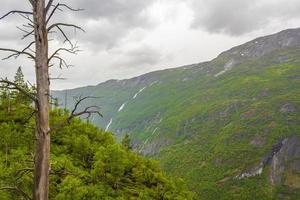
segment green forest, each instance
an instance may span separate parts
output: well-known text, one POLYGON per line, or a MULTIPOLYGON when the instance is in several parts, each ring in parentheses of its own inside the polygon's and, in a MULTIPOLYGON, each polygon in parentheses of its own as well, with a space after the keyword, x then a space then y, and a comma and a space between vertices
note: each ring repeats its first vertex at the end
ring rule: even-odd
POLYGON ((300 200, 300 27, 300 17, 296 0, 262 0, 258 2, 217 0, 211 1, 188 0, 184 1, 154 0, 89 0, 2 0, 0 11, 0 120, 0 200, 213 200, 300 200))
MULTIPOLYGON (((112 133, 105 132, 91 124, 86 120, 74 119, 71 123, 51 133, 51 150, 50 189, 49 198, 57 200, 114 199, 138 199, 142 200, 153 199, 173 199, 180 200, 193 199, 193 193, 189 192, 182 180, 169 177, 164 174, 160 169, 159 165, 156 161, 144 158, 138 155, 131 150, 130 141, 126 135, 120 144, 116 143, 112 133)), ((2 83, 0 95, 0 131, 1 135, 0 144, 0 200, 6 200, 31 199, 33 184, 34 156, 35 144, 36 139, 35 132, 35 109, 30 99, 23 94, 12 88, 8 89, 6 85, 2 83)), ((57 102, 53 101, 52 105, 50 125, 66 120, 69 115, 68 111, 57 108, 57 102)), ((19 68, 15 76, 14 82, 21 86, 30 92, 34 93, 35 87, 27 84, 24 78, 21 68, 19 68)))

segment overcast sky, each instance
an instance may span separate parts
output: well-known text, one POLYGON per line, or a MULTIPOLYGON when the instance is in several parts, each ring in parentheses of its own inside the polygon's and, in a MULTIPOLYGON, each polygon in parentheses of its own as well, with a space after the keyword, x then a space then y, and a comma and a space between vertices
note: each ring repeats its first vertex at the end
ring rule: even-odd
MULTIPOLYGON (((52 68, 51 73, 52 77, 62 76, 67 80, 54 81, 51 85, 52 89, 61 89, 89 85, 94 85, 109 79, 121 79, 133 77, 147 72, 210 60, 223 51, 259 36, 275 33, 284 29, 300 27, 300 0, 294 0, 156 0, 67 0, 63 1, 55 0, 55 2, 67 2, 71 6, 77 8, 84 8, 83 12, 72 13, 68 12, 59 12, 52 22, 59 21, 75 23, 85 28, 86 34, 72 29, 68 32, 74 41, 78 43, 82 52, 75 56, 65 55, 66 60, 75 66, 67 69, 52 68)), ((21 49, 27 41, 20 41, 22 34, 15 27, 22 25, 24 19, 17 15, 0 21, 0 46, 21 49)), ((0 61, 0 77, 12 77, 18 66, 22 66, 26 78, 33 82, 35 78, 33 64, 22 58, 0 61)), ((12 9, 30 10, 28 0, 1 0, 0 13, 4 13, 12 9)), ((51 52, 60 45, 58 38, 50 36, 54 40, 50 42, 51 52)), ((5 57, 5 53, 0 53, 0 57, 5 57)))

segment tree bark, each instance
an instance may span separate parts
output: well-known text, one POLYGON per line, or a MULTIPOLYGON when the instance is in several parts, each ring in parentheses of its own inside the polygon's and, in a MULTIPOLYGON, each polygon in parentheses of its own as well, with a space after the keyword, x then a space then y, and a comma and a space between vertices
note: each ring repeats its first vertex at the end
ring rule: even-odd
MULTIPOLYGON (((64 23, 54 23, 47 28, 47 25, 54 13, 62 7, 72 11, 79 11, 82 9, 74 9, 65 4, 57 3, 52 10, 53 0, 47 0, 47 7, 46 5, 45 0, 28 0, 32 6, 32 11, 27 11, 13 10, 0 17, 0 20, 12 14, 20 14, 26 19, 30 21, 26 27, 31 30, 22 30, 27 33, 23 37, 23 39, 29 37, 34 33, 34 41, 29 44, 26 48, 21 51, 7 48, 0 48, 0 51, 10 52, 11 53, 6 59, 13 57, 17 57, 21 55, 25 55, 35 61, 36 83, 37 91, 35 96, 22 87, 15 83, 7 80, 0 80, 0 82, 8 85, 7 87, 11 86, 33 100, 36 107, 36 150, 34 160, 34 176, 33 199, 36 200, 48 200, 49 192, 49 173, 51 168, 49 163, 50 159, 50 129, 49 125, 50 97, 50 89, 49 66, 51 59, 57 59, 59 62, 59 67, 65 66, 69 66, 64 59, 58 56, 58 51, 64 51, 75 54, 78 50, 76 45, 74 46, 62 29, 62 27, 71 27, 84 31, 81 27, 72 24, 64 23), (60 48, 53 53, 49 59, 48 52, 48 32, 55 28, 56 28, 66 41, 70 43, 71 47, 70 49, 64 48, 60 48), (33 44, 35 44, 35 55, 28 51, 33 44), (29 16, 33 16, 33 20, 29 17, 29 16), (30 28, 34 27, 34 31, 30 28)), ((97 114, 102 115, 98 111, 94 110, 97 106, 91 106, 86 108, 80 112, 76 112, 79 103, 89 97, 86 97, 79 100, 67 121, 69 123, 74 118, 86 114, 89 116, 92 114, 97 114)), ((62 123, 55 126, 59 128, 66 123, 62 123)), ((10 104, 8 107, 8 113, 10 110, 10 104)))
POLYGON ((33 199, 36 200, 48 200, 49 186, 49 175, 50 167, 49 163, 50 155, 50 138, 49 115, 49 111, 50 107, 49 103, 50 85, 49 79, 48 56, 48 35, 46 25, 46 17, 45 0, 36 0, 33 9, 34 29, 36 45, 35 68, 36 73, 37 95, 37 101, 36 132, 37 144, 35 156, 34 184, 33 199))

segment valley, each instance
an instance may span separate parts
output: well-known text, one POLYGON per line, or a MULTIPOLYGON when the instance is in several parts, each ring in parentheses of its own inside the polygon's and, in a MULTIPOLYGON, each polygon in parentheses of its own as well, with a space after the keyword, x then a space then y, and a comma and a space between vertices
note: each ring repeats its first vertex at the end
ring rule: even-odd
POLYGON ((188 184, 189 188, 197 194, 197 199, 280 199, 283 195, 288 199, 295 199, 300 198, 300 45, 300 29, 289 29, 278 33, 253 40, 224 52, 211 61, 148 73, 131 79, 121 80, 110 80, 98 85, 60 91, 53 91, 52 95, 58 98, 61 108, 72 109, 75 101, 74 97, 85 96, 97 97, 86 101, 82 108, 91 105, 100 106, 103 118, 92 117, 88 121, 107 131, 113 132, 119 142, 125 134, 129 134, 133 149, 143 155, 157 159, 166 173, 184 179, 188 184))

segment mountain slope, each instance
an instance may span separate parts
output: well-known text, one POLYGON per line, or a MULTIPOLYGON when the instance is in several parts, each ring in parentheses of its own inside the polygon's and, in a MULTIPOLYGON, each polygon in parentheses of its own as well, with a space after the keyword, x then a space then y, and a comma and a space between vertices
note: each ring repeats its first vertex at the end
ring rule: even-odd
MULTIPOLYGON (((102 107, 103 119, 92 118, 92 122, 115 133, 118 138, 122 138, 125 133, 129 133, 135 147, 140 153, 153 156, 160 160, 164 168, 167 172, 184 178, 188 181, 191 188, 198 193, 200 199, 265 199, 278 198, 282 195, 292 198, 299 197, 300 181, 299 175, 300 171, 298 141, 300 137, 300 118, 299 114, 300 104, 300 29, 289 29, 276 34, 259 38, 242 45, 233 48, 221 54, 212 61, 188 66, 149 73, 132 79, 124 80, 113 80, 91 87, 80 88, 67 91, 67 107, 71 109, 73 102, 71 96, 86 95, 102 97, 88 101, 85 105, 97 105, 102 107), (286 150, 286 141, 292 145, 291 140, 297 142, 291 146, 291 150, 286 150), (276 182, 274 177, 280 177, 276 182)), ((64 105, 66 91, 55 91, 53 95, 59 97, 64 105)))
MULTIPOLYGON (((49 175, 50 183, 49 200, 93 200, 98 199, 113 200, 136 199, 140 200, 145 199, 180 200, 193 199, 194 194, 186 190, 184 185, 181 180, 168 177, 161 171, 158 164, 146 158, 140 156, 130 150, 126 142, 121 145, 116 143, 112 134, 100 130, 94 126, 78 119, 73 119, 69 124, 51 132, 51 167, 49 175)), ((34 118, 28 118, 35 109, 30 105, 31 101, 21 93, 15 91, 13 96, 7 94, 7 90, 0 88, 0 133, 1 137, 0 144, 0 200, 30 200, 32 195, 33 181, 34 153, 36 142, 34 135, 34 118)), ((50 115, 51 120, 50 125, 52 127, 59 122, 64 121, 70 114, 59 109, 52 109, 50 115)))

